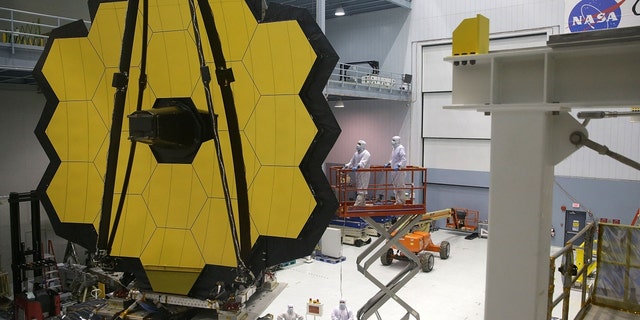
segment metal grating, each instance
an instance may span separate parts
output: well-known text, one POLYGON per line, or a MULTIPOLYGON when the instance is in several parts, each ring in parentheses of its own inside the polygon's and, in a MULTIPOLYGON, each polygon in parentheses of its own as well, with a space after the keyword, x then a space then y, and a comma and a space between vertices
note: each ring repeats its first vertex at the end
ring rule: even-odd
POLYGON ((33 78, 31 70, 25 70, 5 69, 0 66, 0 84, 19 84, 36 85, 35 79, 33 78))
MULTIPOLYGON (((349 16, 376 11, 403 7, 409 9, 411 8, 411 0, 325 0, 325 19, 338 18, 334 14, 336 9, 341 5, 345 12, 345 16, 349 16)), ((316 15, 316 10, 317 0, 266 0, 267 4, 272 2, 305 8, 314 16, 316 15)))

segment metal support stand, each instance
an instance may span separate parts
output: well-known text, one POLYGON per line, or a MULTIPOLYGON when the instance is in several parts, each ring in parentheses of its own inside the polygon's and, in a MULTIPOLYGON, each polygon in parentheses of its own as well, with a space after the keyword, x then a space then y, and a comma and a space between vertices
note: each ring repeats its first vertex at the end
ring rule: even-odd
POLYGON ((416 319, 420 320, 419 313, 395 294, 420 271, 420 262, 418 256, 400 243, 398 239, 403 235, 422 218, 422 214, 415 214, 403 216, 387 230, 384 225, 378 223, 370 217, 367 216, 361 217, 380 234, 379 238, 368 246, 358 257, 356 261, 358 270, 368 279, 381 289, 380 291, 367 301, 363 307, 358 310, 357 319, 361 320, 370 318, 374 313, 378 319, 381 319, 378 310, 382 305, 392 298, 402 306, 408 312, 400 319, 405 320, 412 316, 416 319), (372 274, 367 271, 374 261, 380 261, 380 257, 388 251, 393 245, 410 259, 406 267, 402 270, 386 285, 382 283, 372 274))
POLYGON ((474 64, 466 64, 471 56, 457 56, 444 58, 453 63, 453 109, 472 109, 491 114, 491 152, 490 221, 491 237, 488 238, 485 319, 523 319, 538 320, 547 319, 548 271, 549 227, 551 223, 554 167, 584 144, 603 154, 613 155, 608 151, 588 141, 587 129, 575 120, 568 112, 572 107, 587 108, 605 108, 639 105, 637 82, 628 79, 637 79, 640 69, 637 57, 640 53, 639 27, 551 36, 547 47, 497 51, 472 56, 474 64), (617 76, 611 81, 594 81, 588 74, 592 70, 604 70, 617 76))
POLYGON ((36 190, 26 193, 10 193, 9 199, 10 207, 11 242, 13 282, 14 312, 14 319, 22 319, 43 320, 48 317, 58 316, 61 312, 60 296, 57 291, 51 289, 50 284, 43 276, 52 268, 56 268, 55 260, 43 257, 42 247, 40 217, 40 199, 36 190), (30 220, 32 237, 32 249, 25 249, 25 244, 21 241, 20 220, 20 202, 30 202, 31 208, 30 220), (29 281, 33 281, 32 287, 29 286, 29 281), (29 273, 33 274, 29 280, 29 273))
MULTIPOLYGON (((42 260, 42 253, 40 217, 40 204, 36 191, 32 191, 27 193, 18 193, 12 192, 9 197, 10 209, 11 242, 12 258, 13 286, 13 291, 14 295, 23 291, 22 281, 26 278, 27 262, 26 256, 31 255, 31 261, 38 262, 42 260), (30 216, 32 240, 31 241, 32 248, 28 250, 24 250, 24 245, 21 240, 20 221, 20 202, 30 202, 31 206, 31 218, 30 216)), ((33 277, 40 277, 42 274, 42 270, 37 268, 33 268, 33 277)))

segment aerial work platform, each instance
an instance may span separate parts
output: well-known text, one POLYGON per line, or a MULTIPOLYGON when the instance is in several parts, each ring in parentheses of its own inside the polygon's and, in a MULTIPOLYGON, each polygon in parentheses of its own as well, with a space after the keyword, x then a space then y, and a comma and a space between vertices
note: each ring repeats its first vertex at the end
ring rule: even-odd
POLYGON ((380 166, 373 166, 369 168, 363 168, 355 171, 338 167, 330 167, 330 182, 339 202, 338 217, 393 216, 421 214, 426 213, 426 182, 427 168, 412 166, 397 170, 380 166), (398 172, 405 175, 404 186, 400 189, 405 195, 405 204, 396 204, 395 193, 396 189, 393 184, 393 178, 398 172), (369 173, 370 179, 367 188, 357 189, 359 173, 369 173), (359 206, 354 205, 358 191, 365 193, 365 205, 359 206))
POLYGON ((337 216, 346 218, 359 217, 368 223, 380 236, 358 256, 356 260, 358 271, 381 289, 357 312, 357 319, 367 319, 374 315, 380 320, 378 309, 391 298, 408 311, 401 319, 407 319, 411 316, 416 319, 420 319, 418 312, 395 294, 420 271, 420 257, 400 243, 400 237, 406 234, 418 223, 423 220, 426 210, 426 168, 411 166, 398 170, 378 166, 354 171, 340 167, 330 167, 330 182, 339 202, 337 216), (380 257, 393 247, 397 248, 406 257, 409 263, 391 280, 386 285, 380 281, 368 270, 372 263, 380 261, 380 257), (366 188, 358 189, 358 179, 362 177, 359 173, 369 173, 369 182, 366 188), (392 182, 397 173, 404 173, 404 183, 402 187, 396 188, 392 182), (383 223, 373 217, 397 216, 397 220, 389 227, 388 223, 383 223), (358 192, 365 195, 364 205, 354 205, 358 192), (395 197, 398 189, 404 193, 404 203, 397 203, 395 197))

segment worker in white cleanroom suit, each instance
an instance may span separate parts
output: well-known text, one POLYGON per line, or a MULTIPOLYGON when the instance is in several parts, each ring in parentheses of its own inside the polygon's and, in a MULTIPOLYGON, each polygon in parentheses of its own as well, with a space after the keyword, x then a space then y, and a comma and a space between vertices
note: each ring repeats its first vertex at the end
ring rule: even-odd
POLYGON ((303 316, 300 315, 295 312, 292 304, 289 304, 286 312, 279 315, 278 314, 277 320, 303 320, 303 316))
POLYGON ((399 170, 406 167, 407 163, 406 154, 404 146, 400 142, 401 138, 398 136, 394 136, 391 141, 392 146, 392 150, 391 155, 389 162, 384 167, 390 167, 395 171, 389 175, 389 176, 394 187, 395 197, 395 204, 405 204, 405 196, 403 188, 405 184, 405 172, 399 170))
MULTIPOLYGON (((344 165, 344 169, 352 169, 355 173, 359 169, 366 169, 370 168, 370 154, 368 150, 366 150, 366 142, 360 139, 356 144, 356 151, 350 161, 344 165)), ((365 198, 370 178, 370 171, 360 171, 355 174, 357 195, 354 205, 359 206, 365 205, 365 198)))
POLYGON ((346 307, 346 301, 343 299, 341 299, 338 306, 333 310, 331 316, 331 320, 355 320, 353 312, 346 307))

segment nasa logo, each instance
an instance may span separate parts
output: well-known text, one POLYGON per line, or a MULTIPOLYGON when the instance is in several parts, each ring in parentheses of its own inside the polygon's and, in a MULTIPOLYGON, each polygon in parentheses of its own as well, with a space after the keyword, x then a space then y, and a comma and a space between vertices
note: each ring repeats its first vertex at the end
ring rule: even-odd
POLYGON ((568 19, 568 25, 571 32, 578 32, 603 29, 610 29, 617 28, 620 22, 622 16, 620 7, 625 0, 618 2, 614 0, 582 0, 576 4, 570 13, 568 19))

